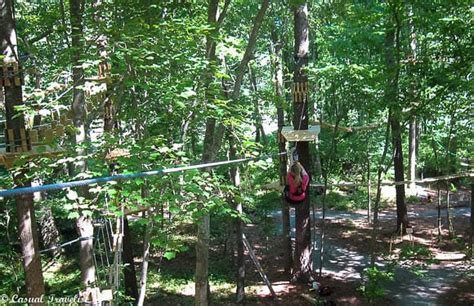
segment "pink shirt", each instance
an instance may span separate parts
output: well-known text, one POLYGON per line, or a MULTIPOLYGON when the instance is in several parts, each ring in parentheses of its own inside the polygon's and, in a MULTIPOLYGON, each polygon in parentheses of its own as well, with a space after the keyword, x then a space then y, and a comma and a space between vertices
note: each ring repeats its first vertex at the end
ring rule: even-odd
POLYGON ((295 186, 293 175, 289 172, 287 175, 287 180, 289 187, 289 194, 290 192, 289 198, 294 201, 301 201, 305 198, 306 194, 305 194, 309 181, 309 177, 307 174, 303 175, 301 188, 302 186, 302 188, 303 193, 299 195, 294 194, 298 192, 298 188, 299 187, 295 186))

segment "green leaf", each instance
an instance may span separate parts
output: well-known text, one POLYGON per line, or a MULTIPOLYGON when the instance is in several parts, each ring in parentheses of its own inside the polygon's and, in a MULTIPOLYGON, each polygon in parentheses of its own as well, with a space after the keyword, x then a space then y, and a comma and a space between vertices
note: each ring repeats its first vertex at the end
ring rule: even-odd
POLYGON ((186 98, 186 99, 191 97, 196 96, 196 93, 192 88, 188 87, 184 89, 186 90, 180 93, 180 95, 181 97, 186 98))
POLYGON ((176 256, 176 252, 170 251, 168 251, 164 253, 163 257, 167 259, 167 260, 171 260, 175 258, 176 256))
POLYGON ((83 210, 82 213, 85 217, 92 217, 93 213, 91 210, 83 210))
POLYGON ((72 212, 69 213, 67 218, 70 219, 76 219, 80 217, 79 213, 76 211, 72 212))

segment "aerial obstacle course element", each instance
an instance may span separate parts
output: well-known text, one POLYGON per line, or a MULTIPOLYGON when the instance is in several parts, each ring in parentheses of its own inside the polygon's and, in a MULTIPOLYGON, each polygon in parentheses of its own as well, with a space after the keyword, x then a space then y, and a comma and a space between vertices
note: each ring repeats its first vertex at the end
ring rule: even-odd
POLYGON ((55 140, 64 137, 65 133, 65 124, 69 124, 64 119, 62 123, 54 122, 52 124, 44 125, 30 129, 5 129, 3 135, 0 134, 0 139, 4 140, 0 146, 0 166, 3 166, 8 169, 14 167, 15 161, 24 158, 26 154, 29 157, 34 157, 40 155, 54 155, 63 152, 63 149, 59 147, 55 144, 55 140))
POLYGON ((319 125, 315 125, 313 126, 309 126, 307 130, 296 130, 291 126, 284 126, 281 131, 281 133, 286 140, 286 141, 291 142, 315 141, 316 141, 320 132, 320 127, 319 125))

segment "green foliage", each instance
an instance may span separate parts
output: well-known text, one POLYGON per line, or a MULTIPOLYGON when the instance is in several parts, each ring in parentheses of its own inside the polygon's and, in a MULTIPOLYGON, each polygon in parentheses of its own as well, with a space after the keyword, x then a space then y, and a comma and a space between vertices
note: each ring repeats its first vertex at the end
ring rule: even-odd
MULTIPOLYGON (((207 1, 185 1, 131 2, 119 0, 88 4, 83 15, 85 48, 81 60, 87 81, 84 86, 87 111, 86 124, 92 138, 77 147, 71 140, 79 130, 70 123, 65 128, 69 137, 56 140, 50 145, 63 147, 64 153, 56 156, 41 155, 29 160, 27 173, 17 167, 9 173, 0 168, 0 189, 15 187, 11 175, 22 172, 26 178, 48 183, 110 175, 112 162, 116 172, 124 174, 200 163, 204 148, 202 141, 209 118, 226 128, 223 143, 215 159, 228 159, 227 138, 230 132, 237 141, 238 157, 276 153, 278 144, 274 133, 257 144, 255 140, 255 125, 276 122, 276 106, 283 106, 286 126, 292 117, 290 84, 293 67, 293 20, 288 7, 304 4, 304 0, 294 0, 275 3, 264 22, 253 57, 247 68, 253 77, 245 77, 238 101, 230 98, 240 60, 243 56, 258 3, 254 1, 234 1, 219 29, 207 22, 207 1), (273 36, 278 36, 283 43, 284 98, 275 96, 273 36), (96 132, 103 126, 105 101, 113 101, 117 129, 109 133, 96 132), (105 61, 111 64, 111 83, 88 81, 97 76, 98 64, 105 61), (104 157, 112 149, 126 149, 130 155, 105 162, 104 157), (89 168, 86 172, 70 173, 67 169, 85 160, 89 168), (207 41, 215 41, 216 59, 209 59, 206 54, 207 41), (78 147, 85 150, 85 156, 78 156, 78 147), (104 39, 100 48, 97 38, 104 39)), ((365 130, 353 131, 322 128, 317 149, 310 144, 312 156, 320 155, 323 173, 330 182, 367 182, 367 172, 374 182, 383 148, 388 106, 396 101, 386 101, 385 93, 388 73, 384 61, 385 48, 384 43, 389 7, 386 2, 356 2, 321 1, 310 3, 310 62, 306 70, 310 81, 309 120, 321 120, 330 125, 342 127, 374 126, 365 130)), ((144 219, 131 223, 138 244, 144 228, 153 222, 152 249, 172 263, 192 248, 191 234, 197 219, 204 214, 212 214, 212 237, 219 241, 225 240, 228 227, 237 217, 246 222, 260 222, 270 234, 273 223, 266 217, 269 212, 279 209, 280 197, 278 193, 262 191, 264 185, 278 180, 279 171, 278 158, 239 165, 241 185, 235 188, 229 179, 229 167, 217 167, 212 173, 194 171, 88 186, 89 196, 83 196, 79 189, 51 191, 41 205, 50 205, 62 234, 74 232, 72 220, 82 215, 98 217, 105 212, 121 217, 123 209, 154 208, 154 220, 144 219), (238 203, 244 206, 244 214, 237 214, 233 207, 238 203)), ((441 3, 421 2, 399 3, 401 27, 398 99, 402 124, 416 116, 420 126, 418 169, 425 177, 464 170, 461 161, 472 158, 473 139, 470 112, 472 107, 473 11, 467 1, 441 3), (415 60, 410 47, 413 26, 417 40, 417 56, 415 60), (413 19, 407 14, 412 9, 413 19)), ((28 122, 39 116, 42 124, 56 123, 58 117, 71 111, 72 91, 69 2, 29 2, 21 0, 15 3, 20 52, 23 67, 25 106, 19 109, 26 114, 28 122)), ((352 191, 333 189, 324 199, 330 208, 341 209, 366 209, 367 195, 363 189, 352 191)), ((377 270, 368 270, 364 294, 370 298, 380 296, 378 282, 390 276, 377 270)), ((18 267, 4 265, 1 270, 6 290, 13 292, 22 280, 18 267)), ((78 286, 67 275, 47 278, 53 291, 60 282, 69 283, 72 291, 78 286)), ((0 249, 1 262, 9 262, 20 256, 7 247, 0 249)), ((401 252, 407 258, 431 255, 420 249, 406 249, 401 252)), ((8 215, 1 213, 1 232, 13 233, 14 226, 5 224, 8 215)), ((7 200, 1 203, 2 211, 13 214, 13 201, 7 200)), ((184 284, 164 276, 160 281, 179 288, 184 284)), ((403 133, 403 151, 407 154, 407 133, 403 133)), ((390 179, 394 175, 389 171, 383 179, 390 179)), ((384 167, 392 162, 387 158, 384 167)), ((321 202, 320 196, 311 199, 321 202)))
POLYGON ((2 283, 1 290, 3 294, 10 294, 8 295, 19 294, 22 290, 21 285, 24 281, 24 275, 23 270, 22 263, 20 259, 21 255, 16 252, 9 244, 5 244, 1 243, 0 246, 0 278, 2 279, 2 283))
POLYGON ((357 289, 363 293, 364 297, 368 299, 369 303, 373 303, 376 300, 381 298, 385 296, 385 291, 383 283, 387 281, 393 281, 394 277, 394 273, 391 271, 382 271, 375 267, 365 268, 363 275, 365 280, 363 284, 357 289))
MULTIPOLYGON (((349 190, 350 192, 340 190, 332 190, 326 194, 325 200, 327 207, 332 208, 338 210, 346 210, 367 209, 368 199, 366 190, 354 189, 349 190)), ((323 195, 315 196, 316 203, 321 203, 323 200, 323 195)))
POLYGON ((433 256, 431 250, 425 246, 421 245, 416 245, 406 244, 401 247, 400 256, 399 254, 400 259, 409 259, 424 258, 428 259, 432 257, 433 256))

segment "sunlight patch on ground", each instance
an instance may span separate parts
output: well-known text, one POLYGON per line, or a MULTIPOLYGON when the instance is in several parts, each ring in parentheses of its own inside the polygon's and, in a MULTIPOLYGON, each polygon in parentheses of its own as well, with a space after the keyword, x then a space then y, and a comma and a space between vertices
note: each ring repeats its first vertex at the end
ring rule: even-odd
MULTIPOLYGON (((274 290, 277 296, 289 294, 291 290, 295 289, 295 286, 291 284, 287 281, 283 281, 279 282, 276 282, 272 283, 273 290, 274 290)), ((271 294, 269 289, 266 285, 260 284, 262 285, 253 285, 246 287, 246 291, 250 294, 252 295, 256 295, 262 297, 267 296, 271 296, 271 294)))
MULTIPOLYGON (((152 289, 162 290, 166 291, 171 294, 181 295, 186 296, 194 296, 195 292, 195 282, 190 280, 189 281, 176 284, 156 282, 150 283, 149 288, 152 289)), ((218 283, 210 281, 211 293, 215 293, 219 295, 227 295, 232 294, 235 290, 235 284, 228 283, 222 282, 218 282, 218 283)))

